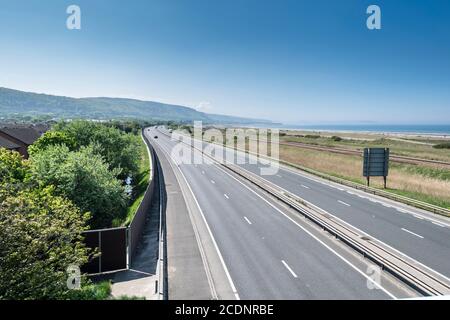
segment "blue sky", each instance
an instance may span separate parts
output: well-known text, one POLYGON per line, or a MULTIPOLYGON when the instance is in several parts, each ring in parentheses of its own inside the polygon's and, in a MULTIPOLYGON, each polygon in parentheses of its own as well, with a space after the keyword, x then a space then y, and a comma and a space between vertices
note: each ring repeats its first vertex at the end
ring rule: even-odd
POLYGON ((30 91, 78 97, 105 96, 138 98, 198 107, 207 112, 268 119, 288 123, 387 123, 441 123, 450 124, 450 0, 400 0, 390 1, 370 0, 312 1, 291 0, 141 0, 120 1, 110 0, 13 0, 0 0, 0 86, 30 91), (82 31, 66 30, 66 7, 72 4, 80 5, 82 13, 82 31), (371 4, 380 5, 382 12, 382 30, 371 31, 366 28, 366 8, 371 4))

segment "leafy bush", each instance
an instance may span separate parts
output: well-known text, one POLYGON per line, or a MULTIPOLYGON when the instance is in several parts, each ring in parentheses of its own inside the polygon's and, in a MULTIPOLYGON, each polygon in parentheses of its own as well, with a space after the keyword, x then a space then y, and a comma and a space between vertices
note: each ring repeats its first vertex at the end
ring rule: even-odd
POLYGON ((320 135, 312 135, 309 134, 304 136, 306 138, 312 139, 316 139, 320 138, 320 135))
POLYGON ((433 148, 440 149, 450 149, 450 142, 442 142, 444 143, 440 143, 433 146, 433 148))
POLYGON ((70 150, 74 150, 77 145, 73 137, 69 136, 67 133, 59 131, 48 131, 30 146, 28 149, 29 154, 33 154, 45 149, 50 146, 57 145, 66 145, 70 150))
POLYGON ((110 298, 111 292, 111 284, 109 281, 106 281, 95 284, 89 283, 82 286, 80 290, 70 290, 68 298, 72 300, 105 300, 110 298))
POLYGON ((63 145, 51 146, 40 152, 32 155, 30 161, 31 175, 40 185, 45 186, 54 185, 56 194, 66 197, 79 207, 84 212, 91 212, 92 217, 89 223, 92 228, 109 227, 115 218, 124 217, 126 213, 127 197, 125 189, 120 181, 116 179, 117 174, 117 170, 109 170, 108 166, 100 156, 94 152, 93 147, 83 147, 78 152, 70 151, 68 147, 63 145))
POLYGON ((114 127, 92 122, 79 120, 68 123, 60 123, 55 126, 54 130, 60 131, 73 138, 76 143, 78 148, 85 147, 93 145, 95 153, 102 156, 112 170, 116 169, 116 174, 120 179, 124 180, 129 176, 134 176, 138 173, 139 167, 139 137, 131 134, 127 134, 120 130, 114 127))
POLYGON ((83 244, 81 234, 86 229, 85 224, 89 218, 89 214, 83 213, 69 201, 60 197, 53 195, 53 188, 49 187, 41 190, 23 190, 16 194, 4 194, 1 200, 0 215, 0 299, 66 299, 70 295, 66 284, 67 276, 66 270, 69 265, 81 266, 88 261, 88 250, 83 244))
POLYGON ((23 159, 19 153, 10 151, 4 148, 0 148, 0 183, 11 182, 23 181, 26 175, 27 171, 27 164, 23 160, 23 159))

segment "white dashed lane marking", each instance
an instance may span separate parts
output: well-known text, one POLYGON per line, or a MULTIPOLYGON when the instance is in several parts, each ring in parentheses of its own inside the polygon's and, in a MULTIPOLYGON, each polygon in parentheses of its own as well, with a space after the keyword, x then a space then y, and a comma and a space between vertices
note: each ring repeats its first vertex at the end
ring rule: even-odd
POLYGON ((413 232, 404 228, 401 228, 402 230, 406 232, 422 239, 424 238, 424 237, 413 232))
POLYGON ((349 206, 350 208, 351 205, 347 203, 340 200, 338 200, 338 202, 346 206, 349 206))
POLYGON ((298 278, 298 277, 295 273, 284 260, 281 260, 282 263, 286 268, 292 275, 294 278, 298 278))

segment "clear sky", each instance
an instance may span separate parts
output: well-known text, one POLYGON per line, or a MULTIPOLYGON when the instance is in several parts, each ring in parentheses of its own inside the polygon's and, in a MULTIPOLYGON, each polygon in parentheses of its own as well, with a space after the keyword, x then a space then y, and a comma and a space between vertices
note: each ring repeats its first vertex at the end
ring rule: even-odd
POLYGON ((126 97, 153 100, 195 107, 207 112, 268 119, 290 123, 436 123, 450 123, 450 0, 340 0, 309 0, 131 0, 127 1, 105 0, 0 0, 0 86, 29 91, 78 97, 95 96, 126 97), (371 31, 366 28, 366 8, 371 4, 380 5, 382 13, 382 30, 371 31), (69 31, 66 27, 66 8, 72 4, 80 5, 82 14, 82 29, 69 31))

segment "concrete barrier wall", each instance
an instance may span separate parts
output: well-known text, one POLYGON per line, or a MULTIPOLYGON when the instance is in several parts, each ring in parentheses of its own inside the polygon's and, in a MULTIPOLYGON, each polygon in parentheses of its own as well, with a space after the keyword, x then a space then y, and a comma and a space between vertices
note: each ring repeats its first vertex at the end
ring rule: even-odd
POLYGON ((153 201, 155 188, 155 183, 156 161, 154 151, 149 142, 142 132, 142 136, 148 148, 151 163, 150 182, 148 186, 144 197, 129 227, 129 242, 130 246, 129 247, 130 261, 132 261, 133 257, 136 252, 137 247, 140 241, 145 224, 147 215, 151 207, 153 201))

